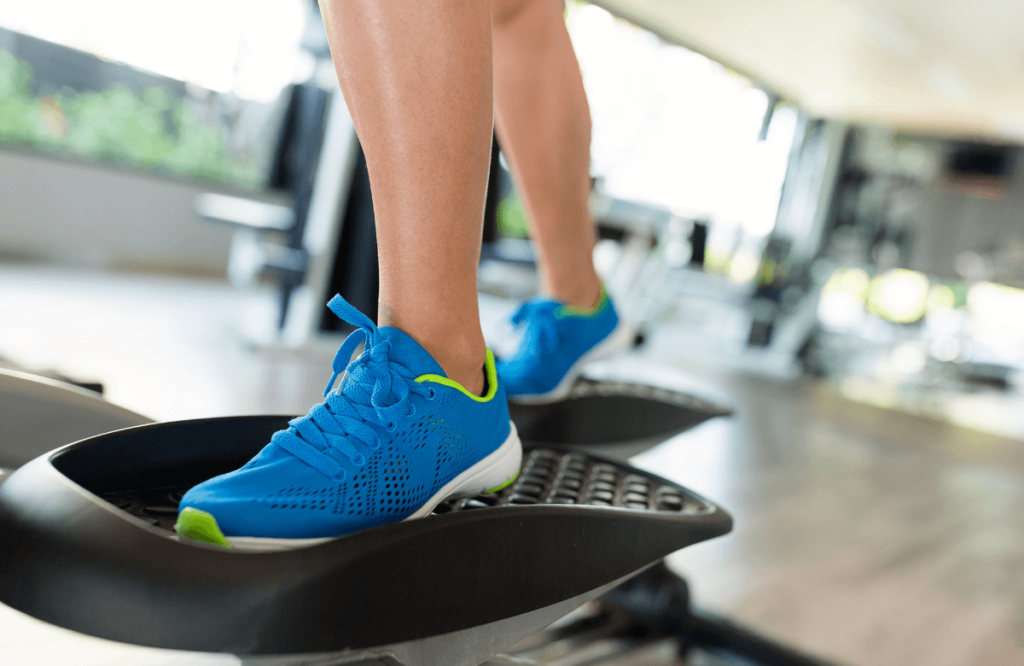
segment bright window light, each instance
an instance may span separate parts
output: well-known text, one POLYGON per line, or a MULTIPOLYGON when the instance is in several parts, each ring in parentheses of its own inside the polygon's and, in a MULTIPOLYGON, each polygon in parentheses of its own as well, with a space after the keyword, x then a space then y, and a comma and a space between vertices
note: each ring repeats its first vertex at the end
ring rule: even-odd
POLYGON ((871 283, 868 293, 868 307, 869 311, 890 321, 898 323, 909 323, 917 321, 925 314, 930 285, 928 277, 922 273, 905 269, 892 269, 874 278, 871 283))
POLYGON ((301 63, 298 48, 309 7, 305 0, 180 0, 172 4, 127 0, 50 0, 46 2, 0 2, 0 25, 11 30, 85 51, 105 59, 123 62, 137 68, 191 83, 219 92, 233 92, 244 99, 271 102, 292 79, 301 63))
POLYGON ((653 34, 618 19, 594 5, 570 5, 568 25, 584 77, 593 119, 592 172, 604 178, 604 187, 614 196, 665 205, 684 214, 707 216, 721 226, 740 228, 752 236, 765 237, 774 227, 780 194, 797 119, 794 108, 778 108, 765 141, 757 140, 769 98, 746 79, 694 52, 664 42, 653 34))

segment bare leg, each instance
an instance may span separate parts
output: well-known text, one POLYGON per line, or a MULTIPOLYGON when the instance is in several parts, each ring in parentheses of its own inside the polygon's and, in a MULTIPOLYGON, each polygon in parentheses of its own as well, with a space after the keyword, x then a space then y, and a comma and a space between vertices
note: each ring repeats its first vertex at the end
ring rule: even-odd
POLYGON ((490 3, 486 0, 418 0, 400 3, 377 0, 321 0, 320 4, 341 85, 366 157, 374 198, 380 265, 380 324, 398 327, 426 347, 450 377, 478 395, 482 389, 486 348, 480 326, 476 282, 493 121, 493 105, 490 3))
POLYGON ((594 228, 588 209, 591 124, 588 104, 578 65, 564 22, 561 0, 493 0, 494 83, 497 127, 502 144, 521 188, 541 262, 543 291, 578 308, 594 306, 600 293, 600 282, 593 265, 594 228))

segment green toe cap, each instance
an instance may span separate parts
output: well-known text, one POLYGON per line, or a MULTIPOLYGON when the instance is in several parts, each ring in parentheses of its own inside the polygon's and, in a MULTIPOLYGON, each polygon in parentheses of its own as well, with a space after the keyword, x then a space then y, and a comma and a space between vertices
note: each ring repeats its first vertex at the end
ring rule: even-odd
POLYGON ((175 527, 176 533, 181 537, 221 547, 230 549, 231 545, 223 535, 213 515, 209 513, 190 507, 186 507, 180 511, 175 527))

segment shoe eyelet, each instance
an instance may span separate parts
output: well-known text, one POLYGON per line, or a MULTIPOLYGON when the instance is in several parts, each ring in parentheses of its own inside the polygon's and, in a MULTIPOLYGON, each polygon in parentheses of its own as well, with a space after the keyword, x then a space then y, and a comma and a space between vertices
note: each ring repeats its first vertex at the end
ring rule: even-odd
POLYGON ((385 429, 389 432, 395 432, 397 429, 397 423, 391 422, 386 424, 385 425, 385 429))
POLYGON ((410 403, 410 409, 406 416, 408 417, 406 418, 411 418, 415 416, 417 414, 417 410, 415 405, 410 403))
POLYGON ((344 469, 340 474, 332 477, 334 481, 341 483, 347 481, 347 473, 344 469))
POLYGON ((428 393, 426 397, 427 400, 432 400, 436 399, 437 395, 436 391, 432 388, 430 388, 428 393))
POLYGON ((366 458, 361 453, 357 458, 352 461, 357 466, 361 467, 366 464, 366 458))

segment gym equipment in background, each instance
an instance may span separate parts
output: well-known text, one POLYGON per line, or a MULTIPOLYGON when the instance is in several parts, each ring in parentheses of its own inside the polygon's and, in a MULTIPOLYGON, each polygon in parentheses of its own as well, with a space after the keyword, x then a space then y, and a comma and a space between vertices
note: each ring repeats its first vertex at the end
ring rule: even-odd
MULTIPOLYGON (((228 269, 230 279, 239 288, 255 288, 268 270, 275 278, 280 296, 275 323, 266 330, 244 329, 242 334, 259 343, 301 347, 348 331, 322 304, 337 292, 375 321, 379 288, 374 210, 365 158, 339 88, 325 90, 314 84, 293 85, 268 187, 286 193, 292 205, 219 194, 204 194, 197 198, 195 208, 201 218, 235 227, 228 269)), ((599 236, 617 249, 605 253, 604 281, 626 317, 642 330, 656 314, 668 271, 663 249, 669 226, 690 226, 695 234, 706 230, 700 223, 682 219, 665 208, 615 198, 595 190, 590 202, 599 236)), ((504 293, 497 295, 515 300, 531 295, 536 278, 522 278, 522 271, 532 274, 533 250, 528 239, 501 238, 498 227, 499 209, 505 199, 515 199, 510 176, 501 164, 499 144, 494 139, 483 229, 481 288, 493 287, 494 266, 519 266, 518 271, 498 270, 504 293), (513 273, 519 276, 514 287, 508 282, 513 273)))
POLYGON ((341 293, 352 305, 373 316, 376 312, 377 272, 373 209, 365 163, 355 130, 335 78, 328 90, 313 82, 294 85, 291 91, 266 188, 285 194, 287 202, 281 203, 217 194, 202 194, 194 203, 199 217, 235 227, 227 273, 232 283, 243 289, 258 288, 263 275, 269 272, 276 280, 279 298, 275 321, 264 330, 258 326, 242 329, 243 335, 261 344, 281 342, 294 348, 312 342, 323 333, 331 333, 334 319, 323 316, 328 310, 322 306, 334 293, 341 293))
POLYGON ((214 193, 203 194, 196 198, 195 210, 202 219, 230 225, 236 229, 228 269, 229 276, 235 284, 244 285, 253 282, 261 272, 268 270, 275 273, 279 288, 278 329, 283 328, 290 307, 293 290, 304 280, 310 255, 303 242, 313 197, 314 177, 321 151, 329 101, 329 93, 319 86, 310 84, 293 84, 288 91, 282 128, 274 152, 266 188, 284 193, 290 198, 291 206, 214 193), (283 244, 270 239, 274 234, 283 235, 283 244))

